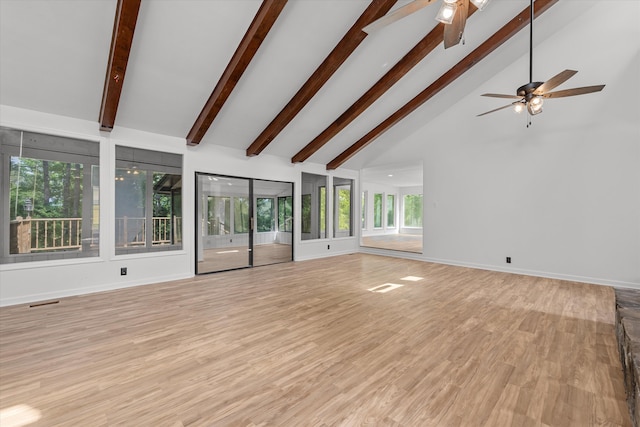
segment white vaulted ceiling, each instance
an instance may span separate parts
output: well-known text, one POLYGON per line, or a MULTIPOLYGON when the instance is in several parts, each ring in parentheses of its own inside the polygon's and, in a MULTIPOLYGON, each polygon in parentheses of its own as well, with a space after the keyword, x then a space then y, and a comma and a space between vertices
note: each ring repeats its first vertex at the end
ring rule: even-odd
MULTIPOLYGON (((260 0, 142 0, 115 125, 185 138, 261 5, 260 0)), ((98 122, 117 0, 0 0, 0 104, 35 110, 98 122)), ((544 80, 567 68, 581 71, 559 89, 606 83, 603 93, 550 101, 545 113, 535 120, 551 126, 576 126, 602 118, 603 112, 623 111, 637 101, 627 93, 633 89, 638 96, 637 71, 640 46, 638 34, 640 3, 636 0, 607 1, 561 0, 534 22, 534 80, 544 80)), ((289 0, 202 142, 245 150, 295 94, 369 5, 365 0, 289 0)), ((502 101, 478 96, 485 92, 512 93, 528 80, 528 28, 524 29, 346 163, 346 168, 357 169, 388 162, 415 162, 415 146, 435 134, 468 139, 481 132, 515 136, 524 130, 524 122, 505 110, 479 119, 474 115, 503 105, 502 101)), ((346 110, 436 25, 437 5, 432 5, 367 37, 324 86, 263 152, 291 158, 346 110)), ((439 46, 345 129, 308 159, 325 165, 436 80, 530 4, 527 0, 493 0, 484 11, 475 13, 467 22, 465 43, 446 50, 439 46)), ((395 8, 407 3, 399 0, 395 8)))

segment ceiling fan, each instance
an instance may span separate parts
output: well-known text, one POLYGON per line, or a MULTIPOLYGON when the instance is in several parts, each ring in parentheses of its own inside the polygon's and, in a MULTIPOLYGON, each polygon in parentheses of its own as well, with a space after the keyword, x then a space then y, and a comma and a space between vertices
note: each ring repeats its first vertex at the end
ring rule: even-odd
MULTIPOLYGON (((469 12, 469 1, 480 10, 484 9, 490 0, 442 0, 442 5, 436 17, 437 20, 445 24, 444 35, 444 45, 445 49, 456 45, 462 40, 464 29, 469 12)), ((379 29, 405 17, 435 2, 437 0, 414 0, 404 6, 399 8, 387 15, 382 17, 363 28, 363 31, 369 34, 379 29)))
MULTIPOLYGON (((513 107, 515 112, 521 112, 526 109, 530 116, 536 115, 542 112, 543 101, 547 98, 556 98, 573 96, 591 93, 601 91, 605 85, 596 85, 562 90, 553 92, 549 92, 566 81, 577 73, 577 71, 568 69, 563 71, 544 82, 534 82, 532 77, 533 73, 533 25, 534 15, 533 0, 530 0, 530 38, 529 43, 530 47, 529 64, 529 83, 518 88, 515 95, 487 93, 480 95, 483 96, 499 98, 516 99, 514 102, 498 108, 478 115, 483 116, 506 108, 513 107)), ((527 127, 532 123, 529 120, 527 127)))

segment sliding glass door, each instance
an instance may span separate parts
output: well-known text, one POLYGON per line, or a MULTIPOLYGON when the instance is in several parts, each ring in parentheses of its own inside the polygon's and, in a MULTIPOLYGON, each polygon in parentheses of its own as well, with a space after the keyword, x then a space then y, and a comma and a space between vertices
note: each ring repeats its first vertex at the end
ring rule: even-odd
POLYGON ((253 231, 253 265, 256 266, 291 261, 293 257, 292 245, 293 225, 293 184, 285 182, 254 180, 253 185, 255 221, 255 227, 253 231))
POLYGON ((196 173, 197 195, 197 210, 198 227, 196 234, 197 258, 196 273, 200 274, 291 261, 293 257, 292 243, 293 225, 293 184, 291 183, 196 173))
POLYGON ((197 184, 198 196, 198 203, 197 210, 199 219, 198 242, 198 252, 197 274, 234 269, 250 266, 251 262, 250 204, 250 180, 212 175, 198 174, 197 184))

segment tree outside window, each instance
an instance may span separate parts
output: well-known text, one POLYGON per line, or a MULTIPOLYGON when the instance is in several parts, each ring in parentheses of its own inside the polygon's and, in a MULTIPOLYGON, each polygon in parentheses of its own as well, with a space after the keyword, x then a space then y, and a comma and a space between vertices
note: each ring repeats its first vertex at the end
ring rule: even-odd
POLYGON ((334 189, 334 237, 345 237, 353 235, 352 228, 352 194, 353 180, 335 177, 333 181, 334 189))
POLYGON ((306 194, 302 196, 302 217, 301 219, 302 233, 311 233, 311 194, 306 194))
POLYGON ((409 194, 404 196, 404 227, 422 227, 423 207, 423 196, 420 194, 409 194))
POLYGON ((275 230, 275 213, 274 198, 264 198, 258 197, 256 200, 256 202, 257 232, 267 232, 275 230))
POLYGON ((383 194, 377 192, 374 196, 374 228, 382 228, 383 208, 383 194))
POLYGON ((278 197, 278 231, 288 232, 292 232, 292 224, 293 220, 292 215, 292 196, 286 196, 284 197, 278 197))
POLYGON ((247 198, 243 197, 234 197, 234 234, 241 234, 249 232, 249 202, 247 198))
POLYGON ((395 195, 387 195, 387 227, 391 228, 395 227, 395 195))
POLYGON ((208 196, 207 223, 208 235, 225 235, 231 233, 231 198, 223 196, 208 196))

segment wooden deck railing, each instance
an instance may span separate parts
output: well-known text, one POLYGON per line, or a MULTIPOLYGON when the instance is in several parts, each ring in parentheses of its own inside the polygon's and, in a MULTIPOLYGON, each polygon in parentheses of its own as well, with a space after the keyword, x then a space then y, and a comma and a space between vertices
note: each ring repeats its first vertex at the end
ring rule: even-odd
MULTIPOLYGON (((116 247, 141 246, 145 246, 146 226, 146 218, 142 217, 122 217, 116 219, 116 247)), ((171 236, 172 228, 175 230, 174 243, 181 242, 182 238, 181 232, 182 228, 182 218, 176 216, 172 217, 152 217, 152 224, 153 229, 152 240, 152 245, 172 244, 171 236)))
MULTIPOLYGON (((82 233, 82 218, 19 218, 11 222, 16 231, 14 239, 23 243, 15 244, 16 248, 10 253, 23 253, 62 250, 81 249, 83 244, 82 233), (19 230, 23 230, 24 238, 18 239, 19 230)), ((125 217, 116 219, 116 246, 120 247, 127 246, 141 246, 145 244, 146 223, 145 218, 137 218, 125 217)), ((174 243, 182 242, 182 217, 153 217, 153 245, 162 245, 172 243, 171 239, 172 227, 175 231, 174 243)), ((98 238, 90 237, 84 241, 94 248, 98 243, 98 238)))
POLYGON ((81 236, 82 228, 82 218, 31 218, 31 252, 38 251, 45 251, 69 249, 79 249, 82 245, 82 240, 81 236))

